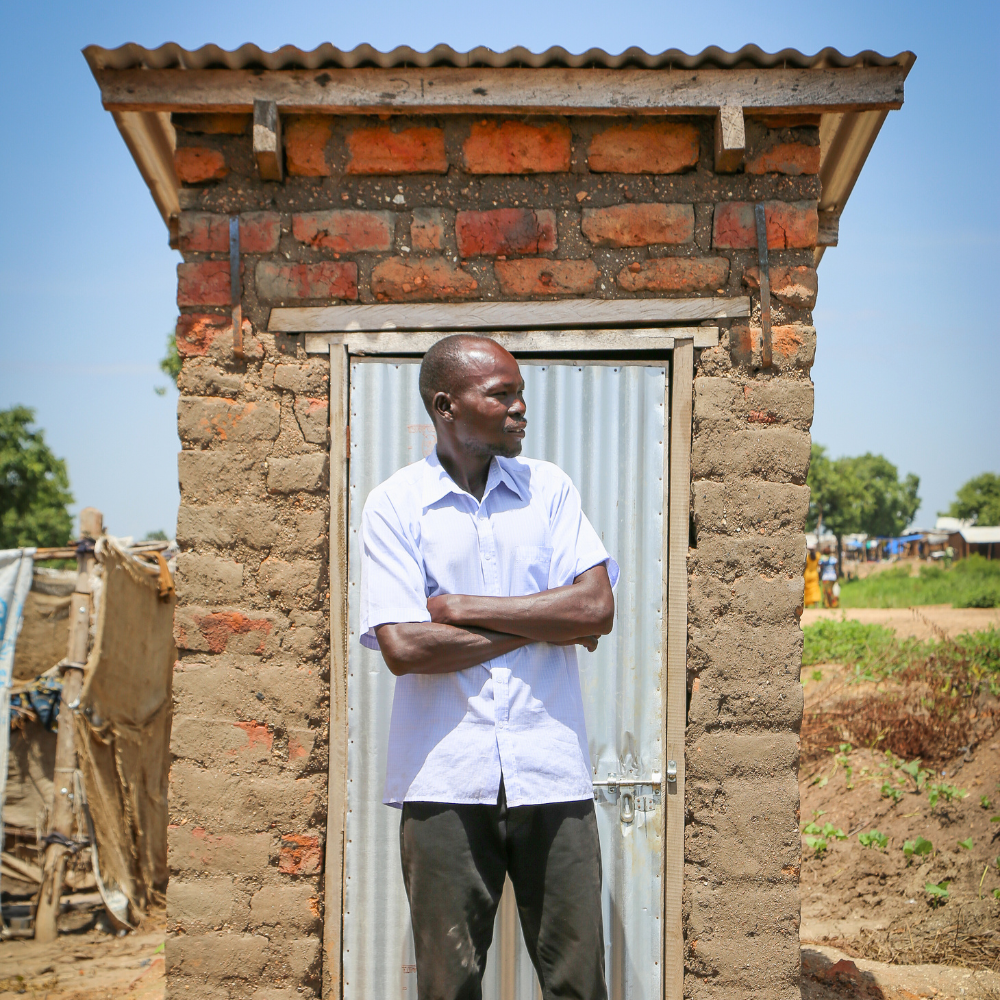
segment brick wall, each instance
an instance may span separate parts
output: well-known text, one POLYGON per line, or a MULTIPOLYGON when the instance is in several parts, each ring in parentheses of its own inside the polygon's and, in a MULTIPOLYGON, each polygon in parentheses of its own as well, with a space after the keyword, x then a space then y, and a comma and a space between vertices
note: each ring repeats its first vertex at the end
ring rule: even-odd
POLYGON ((176 705, 172 748, 168 971, 170 994, 187 997, 302 997, 321 991, 322 858, 325 829, 329 670, 327 361, 305 356, 300 338, 265 333, 269 311, 275 305, 589 297, 756 296, 758 274, 752 203, 766 203, 772 272, 773 367, 761 371, 759 320, 723 322, 720 346, 696 356, 692 498, 697 544, 690 552, 688 790, 685 902, 687 993, 692 997, 798 996, 798 756, 801 575, 815 334, 810 316, 816 293, 818 131, 815 119, 748 121, 746 169, 726 176, 713 173, 711 121, 696 119, 369 119, 305 116, 284 118, 286 182, 260 182, 253 164, 249 115, 177 115, 177 172, 184 185, 177 241, 185 261, 178 268, 181 433, 176 705), (246 361, 232 358, 229 320, 228 214, 240 214, 246 361))

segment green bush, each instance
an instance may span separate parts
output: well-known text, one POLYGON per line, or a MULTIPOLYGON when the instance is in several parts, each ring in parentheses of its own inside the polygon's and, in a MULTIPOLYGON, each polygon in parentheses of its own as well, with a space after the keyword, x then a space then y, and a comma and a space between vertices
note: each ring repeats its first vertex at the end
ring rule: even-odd
POLYGON ((968 559, 960 560, 949 568, 934 564, 921 565, 919 576, 910 576, 910 565, 900 565, 869 576, 864 579, 842 582, 840 601, 841 606, 847 608, 863 607, 898 608, 929 604, 950 604, 956 607, 1000 608, 1000 560, 988 560, 978 555, 972 555, 968 559))

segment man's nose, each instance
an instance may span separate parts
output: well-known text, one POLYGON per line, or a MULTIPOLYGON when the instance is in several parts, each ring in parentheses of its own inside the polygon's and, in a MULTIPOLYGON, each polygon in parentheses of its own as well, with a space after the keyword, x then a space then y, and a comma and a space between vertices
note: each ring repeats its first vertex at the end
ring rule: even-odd
POLYGON ((523 417, 526 412, 526 404, 523 398, 518 397, 512 404, 509 409, 509 412, 523 417))

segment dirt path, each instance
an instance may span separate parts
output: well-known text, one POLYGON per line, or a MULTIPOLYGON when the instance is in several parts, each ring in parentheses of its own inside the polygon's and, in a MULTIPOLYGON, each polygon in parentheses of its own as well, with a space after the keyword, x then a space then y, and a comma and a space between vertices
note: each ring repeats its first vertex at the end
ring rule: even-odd
POLYGON ((941 629, 950 637, 962 632, 984 630, 993 627, 1000 628, 1000 609, 954 608, 949 605, 928 605, 912 608, 889 609, 873 608, 829 609, 804 609, 801 622, 804 627, 821 620, 839 621, 844 617, 867 624, 880 624, 895 629, 899 639, 912 637, 924 640, 940 637, 936 630, 941 629))
POLYGON ((0 942, 0 1000, 29 997, 38 1000, 165 1000, 164 965, 164 930, 160 920, 160 926, 119 937, 99 930, 61 934, 55 943, 42 945, 28 939, 7 939, 0 942))

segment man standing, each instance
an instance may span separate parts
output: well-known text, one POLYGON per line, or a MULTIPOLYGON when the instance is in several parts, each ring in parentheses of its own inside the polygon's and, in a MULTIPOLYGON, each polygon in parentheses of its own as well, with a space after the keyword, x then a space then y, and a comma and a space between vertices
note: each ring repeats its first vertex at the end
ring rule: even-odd
POLYGON ((362 516, 361 643, 380 652, 397 679, 390 728, 385 803, 402 808, 400 836, 402 865, 414 936, 419 1000, 478 1000, 495 918, 506 874, 513 884, 524 938, 546 999, 605 1000, 600 852, 575 644, 591 649, 612 629, 618 568, 581 510, 580 495, 566 474, 550 463, 518 458, 526 424, 523 380, 514 357, 488 338, 460 335, 442 339, 424 355, 419 390, 436 429, 437 447, 431 456, 401 470, 370 493, 362 516))

